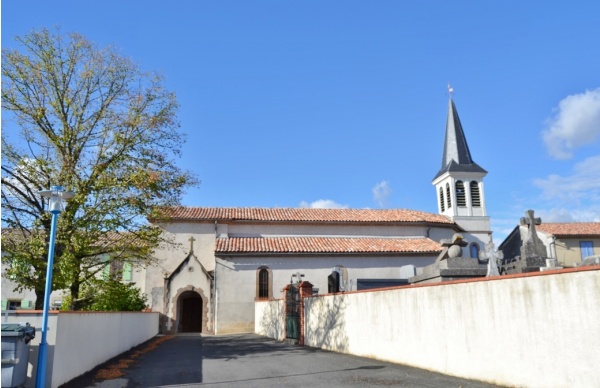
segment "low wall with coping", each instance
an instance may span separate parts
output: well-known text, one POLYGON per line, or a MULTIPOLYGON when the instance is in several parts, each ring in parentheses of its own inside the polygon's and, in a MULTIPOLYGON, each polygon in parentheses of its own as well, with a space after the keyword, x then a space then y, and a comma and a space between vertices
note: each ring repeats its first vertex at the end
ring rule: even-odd
MULTIPOLYGON (((145 312, 61 312, 53 311, 49 314, 47 339, 48 345, 46 379, 46 387, 58 387, 63 384, 120 354, 158 335, 159 321, 159 313, 145 312)), ((35 386, 38 353, 41 336, 42 311, 21 311, 12 311, 7 314, 3 311, 2 323, 27 322, 36 328, 36 337, 29 344, 30 351, 29 355, 28 376, 25 387, 31 387, 35 386)))
MULTIPOLYGON (((305 345, 314 347, 414 366, 455 376, 507 386, 538 387, 583 387, 600 386, 600 373, 595 372, 600 362, 600 338, 597 334, 600 323, 600 266, 596 266, 507 276, 402 287, 382 290, 309 297, 305 299, 305 345)), ((264 328, 268 319, 257 314, 257 327, 266 332, 264 328)), ((265 309, 271 315, 271 308, 257 309, 257 313, 265 309)))

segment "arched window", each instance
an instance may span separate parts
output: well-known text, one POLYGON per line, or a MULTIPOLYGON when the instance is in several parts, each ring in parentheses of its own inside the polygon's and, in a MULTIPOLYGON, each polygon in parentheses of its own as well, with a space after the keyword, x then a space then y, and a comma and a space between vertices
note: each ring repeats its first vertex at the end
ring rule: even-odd
POLYGON ((471 258, 474 258, 479 259, 479 253, 480 249, 478 244, 476 243, 472 243, 470 246, 470 252, 471 258))
POLYGON ((257 269, 257 284, 256 299, 268 299, 272 297, 272 280, 271 271, 268 267, 262 266, 257 269))
POLYGON ((446 196, 447 206, 449 210, 452 206, 451 197, 450 187, 448 183, 446 185, 446 196))
POLYGON ((443 189, 441 186, 439 189, 439 197, 441 212, 443 212, 445 211, 445 207, 444 196, 443 189))
POLYGON ((480 207, 481 205, 480 194, 478 182, 474 181, 470 181, 470 190, 472 206, 475 207, 480 207))
POLYGON ((466 200, 464 184, 462 181, 457 181, 455 185, 456 191, 456 196, 457 206, 461 207, 465 207, 466 205, 466 200))

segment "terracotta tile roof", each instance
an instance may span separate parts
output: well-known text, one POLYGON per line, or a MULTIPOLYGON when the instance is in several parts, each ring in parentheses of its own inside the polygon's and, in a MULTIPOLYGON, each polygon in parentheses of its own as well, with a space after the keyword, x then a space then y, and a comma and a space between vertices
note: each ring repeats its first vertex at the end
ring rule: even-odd
POLYGON ((399 238, 378 238, 326 237, 275 237, 269 238, 254 237, 250 238, 217 238, 216 243, 215 254, 279 253, 317 253, 326 254, 341 253, 345 254, 352 253, 379 253, 383 254, 396 253, 414 253, 421 254, 425 253, 438 254, 441 250, 441 245, 428 238, 407 239, 399 238))
POLYGON ((455 225, 447 216, 407 209, 386 209, 382 210, 366 209, 323 209, 301 208, 220 208, 198 207, 170 207, 160 209, 169 221, 227 221, 231 220, 244 221, 296 222, 356 223, 367 222, 391 223, 396 222, 421 223, 425 222, 455 225))
POLYGON ((600 222, 576 222, 574 223, 543 223, 536 227, 537 230, 543 232, 557 236, 557 237, 562 236, 593 236, 600 237, 600 222))

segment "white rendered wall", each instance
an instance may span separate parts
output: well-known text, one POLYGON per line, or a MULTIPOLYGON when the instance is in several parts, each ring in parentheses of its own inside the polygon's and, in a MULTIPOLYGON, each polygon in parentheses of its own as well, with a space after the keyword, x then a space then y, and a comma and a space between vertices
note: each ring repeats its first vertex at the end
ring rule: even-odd
MULTIPOLYGON (((46 375, 46 387, 55 388, 92 369, 98 365, 158 335, 159 313, 129 312, 61 312, 49 314, 47 341, 48 345, 48 355, 46 375)), ((38 352, 41 335, 41 327, 42 315, 40 311, 14 314, 9 315, 7 320, 3 315, 2 322, 29 322, 31 326, 36 327, 36 338, 29 343, 30 348, 28 374, 25 387, 35 387, 38 352)))
POLYGON ((503 385, 529 387, 600 387, 600 374, 596 371, 600 363, 600 336, 596 335, 600 318, 600 266, 522 275, 517 275, 443 284, 405 287, 380 291, 355 292, 326 296, 308 297, 305 301, 306 326, 304 343, 309 346, 410 365, 451 375, 503 385))
POLYGON ((437 256, 405 257, 371 257, 358 255, 353 257, 347 256, 328 256, 308 257, 304 256, 290 257, 264 257, 256 258, 248 257, 244 258, 240 257, 232 258, 228 261, 217 259, 216 274, 216 311, 215 334, 251 332, 255 329, 255 302, 257 290, 256 281, 257 271, 260 266, 267 266, 272 272, 272 298, 283 298, 282 289, 289 284, 292 276, 299 272, 304 275, 303 280, 308 281, 323 294, 328 293, 328 286, 327 279, 333 267, 342 266, 347 269, 348 286, 356 290, 356 279, 401 279, 400 267, 407 265, 422 267, 434 263, 437 256))
POLYGON ((284 304, 284 300, 274 300, 272 301, 260 301, 256 302, 255 311, 255 333, 261 335, 281 341, 285 339, 285 327, 284 304))

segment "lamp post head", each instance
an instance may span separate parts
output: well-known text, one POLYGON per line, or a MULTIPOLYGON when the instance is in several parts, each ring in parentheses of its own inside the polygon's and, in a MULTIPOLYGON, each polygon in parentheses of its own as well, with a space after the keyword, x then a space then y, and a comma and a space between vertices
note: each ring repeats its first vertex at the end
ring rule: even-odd
POLYGON ((64 191, 64 188, 61 186, 53 186, 48 190, 43 190, 38 193, 44 197, 49 198, 49 212, 53 214, 60 214, 63 210, 63 200, 67 200, 73 198, 75 194, 71 191, 64 191))

